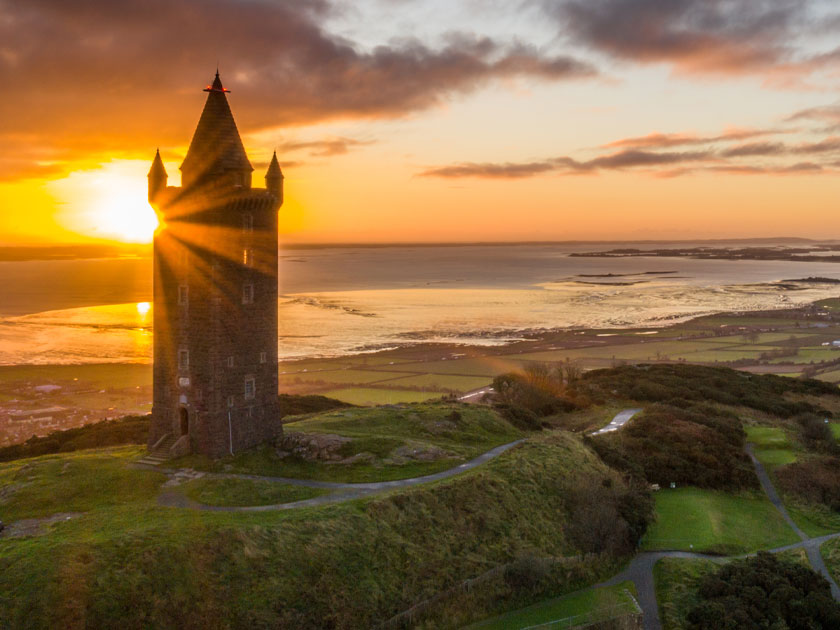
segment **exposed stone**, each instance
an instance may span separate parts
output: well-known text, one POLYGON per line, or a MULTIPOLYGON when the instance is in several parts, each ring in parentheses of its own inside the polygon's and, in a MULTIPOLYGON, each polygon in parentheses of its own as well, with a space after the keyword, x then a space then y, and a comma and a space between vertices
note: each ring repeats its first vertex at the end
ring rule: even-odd
POLYGON ((277 455, 280 459, 290 456, 295 456, 308 461, 339 461, 346 459, 339 452, 343 445, 351 441, 353 439, 333 434, 310 434, 298 432, 287 432, 277 440, 277 455))
POLYGON ((402 464, 411 461, 416 461, 427 462, 453 458, 454 455, 443 449, 431 446, 423 446, 421 447, 406 445, 396 448, 384 463, 402 464))
POLYGON ((15 538, 40 535, 46 533, 46 528, 55 523, 67 521, 76 517, 81 516, 81 513, 74 513, 60 513, 47 517, 42 518, 24 519, 10 523, 4 527, 0 527, 0 537, 7 538, 15 538))
POLYGON ((205 473, 191 469, 179 469, 169 477, 169 478, 163 485, 163 487, 170 487, 177 486, 195 480, 199 479, 205 476, 205 473))

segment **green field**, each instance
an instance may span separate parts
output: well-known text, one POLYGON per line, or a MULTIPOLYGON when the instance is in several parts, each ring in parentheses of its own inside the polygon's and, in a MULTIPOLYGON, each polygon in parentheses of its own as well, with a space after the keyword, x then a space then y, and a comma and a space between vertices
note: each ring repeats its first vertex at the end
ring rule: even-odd
POLYGON ((222 479, 202 478, 181 485, 181 491, 190 498, 200 503, 215 506, 252 506, 282 504, 312 498, 326 493, 329 491, 271 482, 240 479, 222 479))
POLYGON ((742 553, 781 546, 797 542, 798 538, 785 522, 775 508, 764 495, 734 495, 689 487, 675 490, 661 490, 655 494, 657 521, 651 526, 642 542, 643 548, 647 550, 685 550, 714 553, 742 553))
POLYGON ((612 587, 594 588, 549 600, 468 626, 465 630, 515 630, 541 624, 556 623, 551 627, 564 628, 597 622, 619 616, 634 613, 640 610, 635 599, 636 594, 635 585, 630 581, 612 587))
POLYGON ((833 435, 834 435, 835 439, 840 440, 840 423, 830 423, 830 427, 833 435))
POLYGON ((442 397, 440 393, 393 389, 361 388, 341 388, 320 392, 322 395, 356 405, 382 405, 417 402, 421 402, 442 397))
POLYGON ((352 384, 361 384, 403 377, 404 373, 396 372, 350 369, 341 369, 337 370, 311 371, 280 375, 280 386, 298 383, 319 383, 352 384))
POLYGON ((492 379, 490 377, 472 376, 464 376, 445 374, 424 374, 422 375, 405 377, 389 381, 389 385, 393 386, 417 388, 422 389, 449 390, 459 392, 464 392, 490 385, 492 379))
POLYGON ((769 427, 751 426, 746 428, 747 440, 755 445, 754 451, 757 458, 763 464, 770 467, 789 464, 795 462, 797 458, 796 451, 791 444, 784 430, 777 427, 769 427))
POLYGON ((50 382, 65 382, 78 381, 88 383, 94 386, 103 388, 118 389, 141 386, 148 386, 152 384, 152 364, 115 364, 67 365, 40 365, 0 366, 0 383, 7 383, 24 381, 39 384, 50 382))

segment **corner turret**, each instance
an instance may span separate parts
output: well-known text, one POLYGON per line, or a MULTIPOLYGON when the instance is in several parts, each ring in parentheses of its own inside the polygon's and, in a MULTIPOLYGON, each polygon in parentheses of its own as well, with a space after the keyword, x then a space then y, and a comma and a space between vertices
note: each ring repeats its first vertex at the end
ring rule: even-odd
POLYGON ((283 184, 284 176, 277 159, 275 151, 265 176, 266 190, 276 197, 278 209, 283 203, 283 184))
POLYGON ((148 199, 150 203, 154 204, 160 192, 166 188, 168 179, 168 175, 165 169, 158 149, 147 177, 148 177, 148 199))

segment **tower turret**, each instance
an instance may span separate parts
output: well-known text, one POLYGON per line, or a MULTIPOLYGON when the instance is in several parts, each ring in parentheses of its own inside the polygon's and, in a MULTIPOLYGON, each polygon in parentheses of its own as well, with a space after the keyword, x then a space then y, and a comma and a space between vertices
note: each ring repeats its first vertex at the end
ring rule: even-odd
POLYGON ((277 159, 275 151, 265 176, 266 190, 276 197, 278 209, 283 203, 283 184, 284 176, 277 159))
POLYGON ((164 166, 158 149, 147 177, 148 177, 148 199, 150 203, 154 203, 160 192, 166 188, 168 179, 168 175, 164 166))

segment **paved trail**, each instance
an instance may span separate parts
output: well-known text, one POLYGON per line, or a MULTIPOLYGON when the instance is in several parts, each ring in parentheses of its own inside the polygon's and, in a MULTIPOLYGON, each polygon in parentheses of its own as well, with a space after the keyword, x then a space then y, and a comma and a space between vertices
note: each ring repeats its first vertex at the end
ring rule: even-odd
POLYGON ((607 426, 593 433, 590 435, 595 436, 615 431, 619 429, 627 423, 633 416, 642 411, 642 409, 629 409, 619 412, 607 426))
MULTIPOLYGON (((232 478, 273 482, 319 489, 335 490, 332 494, 295 502, 275 505, 240 507, 207 506, 191 500, 176 490, 165 490, 158 496, 158 503, 163 506, 225 512, 256 512, 284 510, 333 504, 360 498, 394 489, 410 487, 451 477, 476 467, 500 455, 524 440, 518 440, 495 448, 457 467, 429 475, 401 480, 365 483, 339 483, 289 478, 236 474, 206 474, 211 478, 232 478)), ((633 581, 638 593, 638 600, 643 612, 645 630, 662 630, 656 594, 653 570, 656 563, 663 558, 704 559, 722 562, 751 555, 724 556, 676 551, 640 552, 623 571, 595 587, 611 586, 626 581, 633 581)), ((754 455, 752 445, 748 444, 746 450, 752 461, 764 492, 788 524, 801 539, 798 543, 770 550, 774 553, 795 549, 804 548, 812 567, 829 581, 834 599, 840 602, 840 589, 828 570, 820 554, 820 546, 827 541, 840 537, 840 532, 810 539, 791 518, 763 466, 754 455)), ((642 409, 628 409, 619 412, 607 426, 591 435, 596 435, 618 430, 642 409)), ((157 469, 169 475, 178 473, 176 469, 157 469)), ((485 393, 479 389, 474 395, 485 393)))
MULTIPOLYGON (((204 505, 191 500, 176 490, 165 490, 158 496, 158 503, 164 506, 196 509, 212 511, 239 512, 254 512, 284 510, 338 503, 394 489, 405 488, 451 477, 476 467, 500 455, 523 441, 519 440, 494 448, 469 461, 447 470, 424 476, 400 480, 364 483, 341 483, 279 477, 273 477, 237 474, 205 474, 204 478, 230 478, 272 482, 319 489, 338 490, 343 491, 296 502, 272 505, 240 507, 225 507, 204 505)), ((179 472, 174 469, 158 469, 170 475, 179 472)))
MULTIPOLYGON (((637 555, 621 573, 596 586, 613 586, 625 581, 631 581, 635 584, 638 594, 638 600, 644 616, 643 622, 645 630, 661 630, 662 627, 656 595, 653 570, 656 563, 663 558, 702 559, 724 562, 734 559, 749 557, 756 554, 747 554, 736 556, 725 556, 677 551, 661 551, 659 552, 644 552, 637 555)), ((769 550, 772 554, 804 547, 811 566, 829 581, 833 598, 840 602, 840 589, 829 572, 820 553, 820 547, 823 543, 840 537, 840 532, 810 539, 796 524, 790 516, 763 466, 754 455, 752 445, 748 444, 746 450, 753 463, 762 487, 771 502, 777 509, 788 524, 800 538, 800 542, 769 550)))

